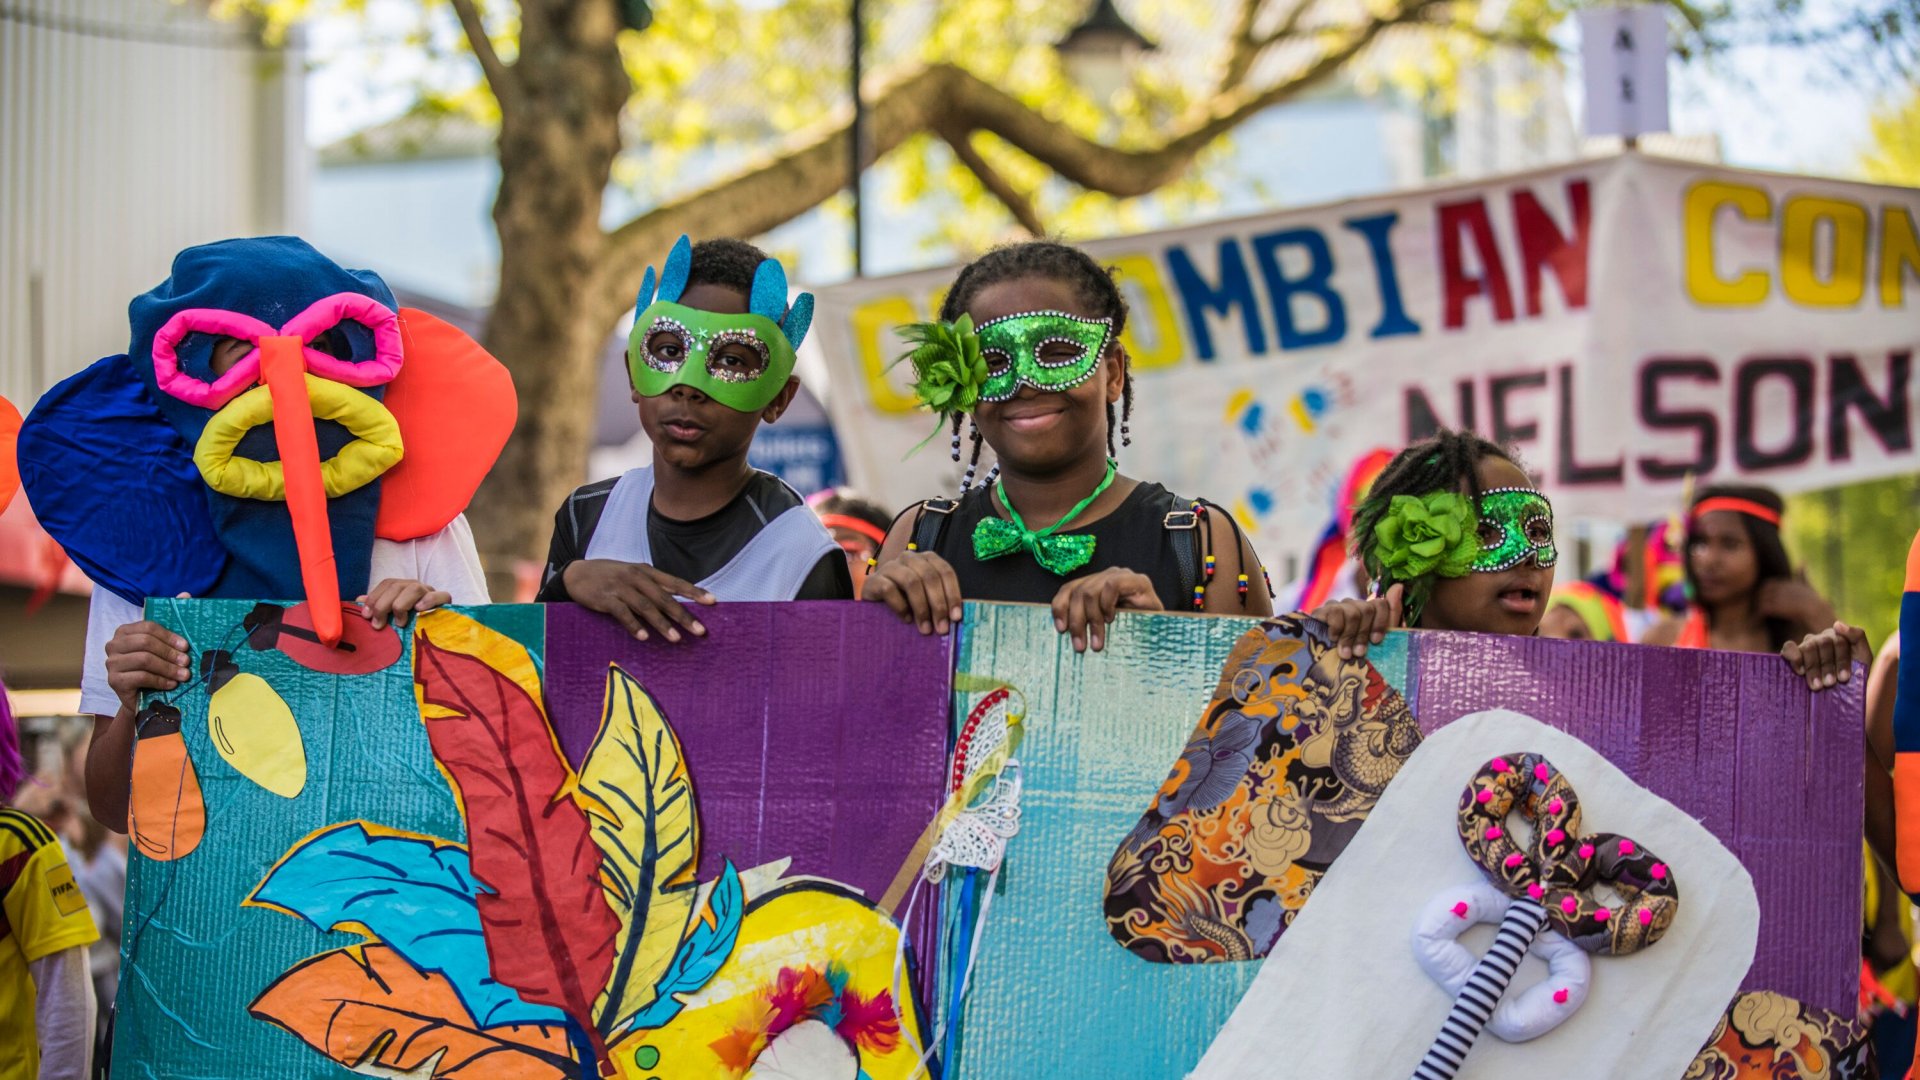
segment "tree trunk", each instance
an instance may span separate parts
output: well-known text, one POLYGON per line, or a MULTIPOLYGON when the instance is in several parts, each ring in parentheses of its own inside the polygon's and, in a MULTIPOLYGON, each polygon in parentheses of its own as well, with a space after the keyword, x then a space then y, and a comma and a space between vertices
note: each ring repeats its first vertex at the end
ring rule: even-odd
POLYGON ((511 371, 519 396, 519 419, 514 436, 474 501, 471 519, 496 598, 509 599, 518 564, 543 552, 554 512, 580 480, 596 417, 597 364, 608 328, 620 315, 593 305, 606 244, 600 220, 603 196, 619 146, 618 118, 631 89, 615 43, 617 24, 612 0, 524 4, 520 55, 513 68, 516 93, 503 99, 499 152, 501 183, 494 210, 501 254, 498 298, 484 334, 486 347, 511 371))

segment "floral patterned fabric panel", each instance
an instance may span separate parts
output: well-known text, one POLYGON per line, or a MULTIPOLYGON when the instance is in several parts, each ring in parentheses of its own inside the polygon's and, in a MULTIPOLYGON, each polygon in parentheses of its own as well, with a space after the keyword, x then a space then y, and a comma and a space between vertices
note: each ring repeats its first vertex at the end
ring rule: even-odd
POLYGON ((1265 957, 1335 857, 1344 849, 1422 736, 1402 695, 1366 659, 1344 659, 1324 639, 1321 625, 1295 616, 1269 620, 1243 636, 1230 654, 1206 711, 1151 805, 1109 862, 1105 910, 1109 931, 1122 945, 1145 959, 1167 963, 1205 963, 1265 957))
POLYGON ((1687 1071, 1683 1080, 1871 1080, 1881 1075, 1866 1024, 1846 1020, 1837 1014, 1772 992, 1744 992, 1735 998, 1713 1036, 1687 1071))

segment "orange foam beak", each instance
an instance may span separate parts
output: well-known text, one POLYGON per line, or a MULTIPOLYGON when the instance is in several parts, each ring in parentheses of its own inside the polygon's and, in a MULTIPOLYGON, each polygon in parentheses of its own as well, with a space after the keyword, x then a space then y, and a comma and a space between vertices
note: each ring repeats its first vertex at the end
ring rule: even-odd
POLYGON ((315 633, 328 647, 338 644, 343 632, 339 588, 311 403, 307 395, 302 340, 294 336, 275 336, 259 339, 262 378, 272 398, 275 435, 308 605, 313 615, 315 633))

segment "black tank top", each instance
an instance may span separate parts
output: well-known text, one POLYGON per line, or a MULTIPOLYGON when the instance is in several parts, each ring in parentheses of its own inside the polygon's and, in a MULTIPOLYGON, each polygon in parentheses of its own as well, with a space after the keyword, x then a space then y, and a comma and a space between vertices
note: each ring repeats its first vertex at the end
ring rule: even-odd
POLYGON ((1050 603, 1064 582, 1117 566, 1147 575, 1166 611, 1192 611, 1192 581, 1183 581, 1176 545, 1184 545, 1190 565, 1199 566, 1198 539, 1195 528, 1167 528, 1166 519, 1169 512, 1191 510, 1192 502, 1182 500, 1157 483, 1140 482, 1115 511, 1085 527, 1060 529, 1060 534, 1093 536, 1096 548, 1089 563, 1064 578, 1043 568, 1024 549, 984 562, 974 557, 971 539, 975 526, 987 515, 998 516, 986 487, 964 494, 931 548, 954 567, 964 597, 969 600, 1050 603))

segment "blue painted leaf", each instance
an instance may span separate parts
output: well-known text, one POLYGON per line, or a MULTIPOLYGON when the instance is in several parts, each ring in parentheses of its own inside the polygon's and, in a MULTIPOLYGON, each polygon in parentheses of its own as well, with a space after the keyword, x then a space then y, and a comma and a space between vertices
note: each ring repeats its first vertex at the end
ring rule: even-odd
POLYGON ((558 1009, 526 1003, 515 990, 493 979, 475 897, 482 888, 472 879, 466 849, 425 835, 371 833, 363 822, 348 822, 316 834, 291 851, 257 888, 247 904, 276 908, 303 918, 323 930, 368 933, 396 951, 419 971, 444 975, 482 1028, 506 1024, 557 1024, 566 1019, 558 1009))
POLYGON ((708 900, 705 914, 693 921, 693 928, 655 986, 657 997, 628 1024, 630 1030, 643 1030, 661 1027, 673 1019, 684 1007, 678 996, 696 992, 709 982, 733 952, 743 918, 744 895, 736 869, 728 861, 708 900))

